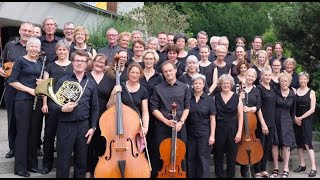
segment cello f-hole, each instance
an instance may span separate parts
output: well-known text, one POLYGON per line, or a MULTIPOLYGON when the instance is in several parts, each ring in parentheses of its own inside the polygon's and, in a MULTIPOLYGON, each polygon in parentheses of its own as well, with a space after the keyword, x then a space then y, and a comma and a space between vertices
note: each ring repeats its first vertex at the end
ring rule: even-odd
POLYGON ((106 155, 105 160, 110 160, 112 156, 112 143, 114 143, 114 140, 111 140, 109 144, 109 157, 107 156, 106 155))

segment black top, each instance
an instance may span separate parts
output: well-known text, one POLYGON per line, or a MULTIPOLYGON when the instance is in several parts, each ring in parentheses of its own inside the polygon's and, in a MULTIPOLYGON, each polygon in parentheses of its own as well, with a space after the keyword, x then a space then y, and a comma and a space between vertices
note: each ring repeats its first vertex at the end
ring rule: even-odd
POLYGON ((204 75, 206 78, 207 86, 210 88, 213 83, 213 76, 214 70, 216 67, 217 66, 213 63, 210 63, 208 66, 204 67, 200 65, 199 64, 199 69, 200 69, 199 73, 204 75))
MULTIPOLYGON (((125 65, 126 68, 129 67, 127 66, 133 62, 136 62, 131 58, 129 59, 128 60, 125 65)), ((145 66, 143 61, 139 62, 138 62, 143 69, 145 66)))
POLYGON ((216 113, 215 101, 214 101, 213 97, 210 96, 205 93, 202 93, 198 102, 196 102, 196 98, 193 94, 190 101, 190 109, 188 117, 186 121, 187 125, 187 132, 188 136, 196 137, 207 136, 205 135, 210 135, 211 130, 210 119, 210 115, 215 115, 216 113))
POLYGON ((156 86, 155 87, 153 94, 150 99, 150 112, 152 112, 155 110, 159 110, 165 118, 170 119, 172 119, 171 112, 171 106, 174 101, 177 105, 177 120, 180 120, 182 113, 184 109, 190 109, 190 101, 191 95, 187 85, 177 80, 176 81, 173 85, 171 85, 166 81, 164 81, 156 86))
MULTIPOLYGON (((190 50, 189 50, 188 54, 193 55, 194 55, 198 58, 199 62, 201 59, 200 54, 200 50, 199 46, 197 46, 195 47, 190 50)), ((216 58, 215 54, 211 52, 210 53, 208 57, 208 60, 211 62, 213 62, 216 58)))
POLYGON ((164 79, 162 75, 160 73, 156 72, 155 73, 152 77, 150 77, 148 81, 146 79, 144 75, 140 80, 140 84, 146 88, 148 93, 149 98, 151 97, 154 89, 156 85, 157 85, 164 81, 164 79))
POLYGON ((253 68, 256 70, 257 76, 256 80, 254 81, 254 85, 256 85, 256 86, 260 84, 261 75, 261 71, 259 70, 257 66, 253 65, 252 69, 253 68))
MULTIPOLYGON (((177 79, 180 81, 188 85, 189 89, 191 90, 191 94, 193 94, 193 90, 192 77, 187 73, 183 74, 177 79)), ((207 95, 209 92, 209 88, 206 82, 203 90, 207 95)))
POLYGON ((249 107, 251 107, 255 106, 257 108, 257 112, 261 107, 261 101, 260 92, 256 87, 252 87, 251 91, 247 93, 245 93, 245 100, 243 105, 245 106, 245 105, 249 107))
POLYGON ((261 109, 263 116, 264 120, 268 127, 274 127, 275 125, 275 111, 276 95, 273 88, 270 85, 270 90, 267 89, 262 85, 261 84, 257 86, 257 88, 260 92, 261 102, 261 109))
POLYGON ((99 115, 101 116, 103 112, 107 109, 106 106, 107 103, 110 97, 111 93, 113 89, 116 84, 114 79, 105 74, 104 75, 101 81, 98 83, 95 81, 91 73, 89 73, 88 76, 89 77, 93 79, 96 85, 97 89, 99 104, 99 115))
POLYGON ((141 116, 142 114, 142 100, 148 99, 149 98, 148 93, 146 89, 146 88, 141 85, 140 84, 140 88, 135 92, 130 92, 132 98, 134 102, 134 105, 131 99, 125 86, 125 82, 123 83, 121 83, 122 90, 121 97, 122 103, 123 103, 136 111, 138 110, 136 109, 137 107, 141 116))
POLYGON ((231 75, 234 77, 238 75, 239 75, 237 68, 237 65, 233 63, 231 65, 231 75))
POLYGON ((177 60, 182 63, 186 65, 186 61, 189 55, 189 53, 184 57, 177 57, 177 60))
POLYGON ((50 63, 45 67, 45 71, 48 72, 50 78, 59 79, 64 76, 68 74, 72 74, 73 73, 73 69, 72 64, 71 62, 68 66, 61 66, 56 63, 56 61, 51 63, 50 63))
POLYGON ((218 78, 223 74, 229 74, 229 72, 231 68, 231 66, 230 65, 226 63, 226 65, 222 67, 220 66, 218 66, 214 63, 217 68, 218 72, 218 78))
MULTIPOLYGON (((8 80, 8 83, 17 82, 19 82, 27 87, 35 89, 36 85, 36 79, 38 79, 41 73, 42 63, 39 61, 33 62, 26 59, 22 56, 16 60, 14 65, 12 71, 11 75, 8 80)), ((15 100, 24 100, 35 99, 33 98, 35 97, 28 93, 23 91, 17 90, 16 97, 15 95, 15 100)))
POLYGON ((124 82, 128 80, 127 68, 123 68, 125 69, 121 72, 120 77, 120 82, 124 82))
POLYGON ((298 74, 294 71, 292 75, 292 81, 290 85, 290 87, 292 87, 296 89, 300 87, 298 74))
POLYGON ((186 65, 179 61, 177 61, 176 65, 175 63, 177 70, 176 77, 178 78, 180 76, 185 72, 186 65))
MULTIPOLYGON (((299 117, 301 116, 310 109, 311 98, 310 97, 311 89, 309 89, 305 95, 300 96, 296 94, 295 102, 296 104, 296 116, 299 117)), ((305 118, 302 120, 309 119, 313 119, 315 114, 316 113, 312 113, 311 115, 306 118, 305 118)))
POLYGON ((164 61, 168 60, 167 53, 168 53, 167 50, 163 50, 165 51, 159 52, 157 49, 157 52, 159 56, 159 61, 156 63, 155 68, 158 72, 162 73, 161 65, 164 61))
POLYGON ((43 35, 40 37, 39 38, 41 42, 41 50, 45 52, 47 57, 46 58, 46 64, 48 64, 55 61, 56 59, 57 61, 57 56, 55 47, 57 42, 61 39, 60 37, 56 36, 55 36, 53 41, 50 42, 46 40, 46 36, 44 35, 43 35))
MULTIPOLYGON (((90 127, 97 127, 97 125, 99 117, 99 105, 97 89, 96 85, 93 79, 92 79, 86 75, 84 75, 84 76, 80 83, 81 86, 84 91, 79 101, 78 100, 78 105, 74 108, 72 112, 62 112, 61 110, 61 106, 57 105, 58 104, 52 103, 51 105, 54 109, 54 111, 58 112, 59 121, 69 122, 78 121, 89 120, 90 124, 90 127)), ((63 77, 58 80, 55 86, 55 92, 61 87, 64 81, 71 81, 78 82, 78 80, 75 75, 76 74, 72 73, 63 77)))
MULTIPOLYGON (((12 62, 15 62, 18 58, 27 54, 26 47, 21 44, 19 40, 15 40, 17 41, 11 41, 6 44, 3 50, 2 59, 4 64, 5 63, 9 61, 12 62)), ((0 67, 2 67, 2 63, 0 63, 0 67)))
POLYGON ((225 103, 222 98, 221 93, 218 93, 215 97, 215 102, 217 114, 216 115, 216 127, 224 126, 225 127, 237 127, 238 125, 238 112, 239 96, 235 93, 233 93, 233 94, 229 100, 225 103))
POLYGON ((93 54, 93 52, 94 48, 90 46, 87 45, 85 49, 78 49, 74 48, 77 46, 74 45, 70 47, 69 58, 71 61, 71 57, 72 53, 76 51, 77 50, 82 50, 91 54, 92 56, 93 54))

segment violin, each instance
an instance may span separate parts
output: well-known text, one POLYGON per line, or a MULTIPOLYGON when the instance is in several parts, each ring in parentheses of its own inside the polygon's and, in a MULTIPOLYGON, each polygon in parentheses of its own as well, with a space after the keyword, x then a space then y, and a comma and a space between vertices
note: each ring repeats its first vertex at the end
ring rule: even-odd
MULTIPOLYGON (((186 152, 186 146, 184 142, 180 139, 177 138, 177 131, 175 126, 173 129, 172 127, 172 136, 173 137, 164 139, 160 144, 159 149, 161 158, 163 162, 163 166, 161 170, 157 172, 159 173, 158 174, 157 178, 186 178, 186 172, 182 170, 182 166, 181 164, 183 159, 184 159, 186 152)), ((173 120, 177 121, 176 118, 176 110, 177 106, 176 103, 172 103, 172 112, 173 120)))
MULTIPOLYGON (((244 165, 250 165, 254 164, 258 162, 262 159, 263 153, 263 148, 260 139, 256 138, 255 133, 255 131, 257 127, 257 119, 255 113, 251 112, 244 112, 244 130, 242 131, 242 135, 241 142, 239 142, 236 160, 239 164, 244 165)), ((240 84, 239 93, 244 92, 244 88, 241 81, 238 83, 240 84)), ((245 98, 242 98, 243 104, 245 105, 246 103, 245 98)), ((250 169, 249 167, 249 171, 250 173, 250 169)))
MULTIPOLYGON (((140 152, 137 147, 136 137, 140 136, 139 132, 141 128, 140 125, 140 118, 137 112, 128 106, 124 105, 121 101, 121 92, 117 92, 116 97, 116 104, 105 111, 101 116, 99 120, 99 124, 101 131, 101 135, 107 140, 105 152, 102 156, 100 156, 94 172, 94 178, 149 178, 151 175, 151 169, 145 156, 144 152, 140 152)), ((116 72, 116 85, 120 85, 120 57, 117 53, 114 59, 118 62, 115 64, 116 72)))
POLYGON ((3 64, 3 70, 4 70, 7 77, 7 78, 10 77, 11 73, 13 68, 14 62, 9 61, 3 64))

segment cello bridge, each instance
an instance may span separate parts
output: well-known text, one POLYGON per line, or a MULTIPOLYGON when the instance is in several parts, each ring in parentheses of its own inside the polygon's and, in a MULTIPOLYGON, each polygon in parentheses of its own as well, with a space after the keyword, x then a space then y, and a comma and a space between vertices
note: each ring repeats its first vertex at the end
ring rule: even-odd
POLYGON ((177 171, 175 170, 167 170, 171 173, 175 173, 177 171))
POLYGON ((117 147, 116 150, 118 152, 122 152, 127 150, 129 148, 123 147, 117 147))
POLYGON ((251 138, 245 138, 244 140, 248 142, 249 141, 251 141, 251 138))

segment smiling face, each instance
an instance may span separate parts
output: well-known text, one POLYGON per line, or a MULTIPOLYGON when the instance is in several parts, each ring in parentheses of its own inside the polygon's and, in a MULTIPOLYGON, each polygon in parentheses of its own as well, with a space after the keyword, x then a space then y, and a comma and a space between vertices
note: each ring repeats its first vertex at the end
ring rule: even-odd
POLYGON ((41 48, 39 44, 37 43, 30 43, 27 47, 26 45, 26 49, 29 56, 35 59, 37 59, 38 55, 40 51, 40 47, 41 48))
POLYGON ((69 55, 69 51, 68 48, 67 48, 63 46, 58 46, 56 49, 56 53, 58 57, 58 59, 68 59, 69 55))
POLYGON ((174 81, 176 78, 176 73, 177 71, 171 63, 169 63, 162 66, 162 71, 164 76, 167 81, 174 81))
POLYGON ((135 82, 139 82, 139 80, 141 76, 141 72, 139 68, 135 66, 131 67, 131 68, 128 73, 128 77, 129 81, 135 82))
POLYGON ((103 56, 100 56, 96 57, 93 63, 93 71, 100 72, 104 72, 106 63, 106 58, 103 57, 103 56))
POLYGON ((147 68, 153 68, 155 63, 155 58, 153 54, 154 53, 147 53, 144 58, 143 61, 146 69, 147 68))
POLYGON ((28 23, 23 23, 20 27, 19 32, 20 35, 20 39, 25 42, 27 42, 29 38, 33 36, 34 34, 34 29, 33 25, 32 25, 28 23))

